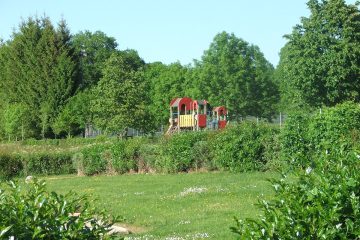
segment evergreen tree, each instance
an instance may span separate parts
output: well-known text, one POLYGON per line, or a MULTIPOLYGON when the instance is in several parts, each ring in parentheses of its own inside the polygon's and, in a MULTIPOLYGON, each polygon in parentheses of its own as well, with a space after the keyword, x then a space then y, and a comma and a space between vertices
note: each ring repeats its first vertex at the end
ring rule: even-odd
POLYGON ((31 126, 34 137, 44 137, 51 133, 50 127, 58 114, 59 110, 74 93, 76 89, 76 70, 77 68, 70 41, 71 37, 64 21, 61 21, 56 30, 48 18, 45 17, 40 19, 36 18, 30 18, 20 24, 19 30, 14 32, 12 38, 1 47, 0 56, 0 64, 2 72, 0 75, 1 93, 9 103, 20 103, 25 105, 29 110, 29 126, 31 126))

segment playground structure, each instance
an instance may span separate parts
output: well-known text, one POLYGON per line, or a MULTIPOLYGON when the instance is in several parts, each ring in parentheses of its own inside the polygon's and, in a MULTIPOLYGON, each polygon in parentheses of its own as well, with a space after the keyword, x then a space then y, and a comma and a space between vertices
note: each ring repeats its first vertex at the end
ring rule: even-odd
POLYGON ((187 97, 177 98, 173 99, 170 103, 170 116, 169 121, 170 125, 167 134, 171 134, 177 132, 189 130, 197 131, 205 129, 221 129, 226 127, 227 121, 227 109, 222 106, 212 108, 208 101, 204 100, 194 100, 187 97))

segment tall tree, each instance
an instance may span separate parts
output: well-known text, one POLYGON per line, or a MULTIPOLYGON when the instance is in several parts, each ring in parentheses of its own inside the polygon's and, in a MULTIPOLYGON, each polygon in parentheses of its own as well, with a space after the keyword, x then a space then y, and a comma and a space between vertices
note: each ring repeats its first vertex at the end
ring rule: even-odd
POLYGON ((230 110, 230 114, 236 117, 249 115, 266 117, 270 117, 274 109, 274 101, 276 101, 277 87, 272 81, 273 67, 264 57, 259 48, 248 43, 232 34, 223 32, 216 35, 208 50, 205 51, 201 61, 195 62, 195 68, 198 68, 193 72, 198 79, 194 79, 194 88, 193 92, 200 94, 198 97, 207 99, 214 105, 225 105, 230 110))
POLYGON ((51 133, 50 127, 59 111, 60 107, 64 105, 69 97, 73 95, 76 89, 76 65, 70 41, 71 36, 65 22, 62 20, 56 30, 48 17, 40 18, 30 18, 19 25, 19 30, 14 32, 12 38, 2 48, 0 59, 2 74, 0 74, 1 94, 7 99, 9 103, 22 103, 30 109, 29 115, 32 128, 35 137, 42 136, 51 133))
POLYGON ((80 84, 82 89, 95 85, 102 77, 102 71, 105 66, 105 62, 116 50, 117 44, 115 38, 109 37, 104 33, 100 31, 97 31, 93 33, 89 31, 85 31, 77 34, 72 37, 72 42, 76 50, 80 66, 80 84))
POLYGON ((168 65, 165 65, 159 62, 155 62, 157 63, 147 64, 145 72, 145 76, 150 86, 149 89, 149 93, 151 101, 151 111, 155 118, 156 125, 159 126, 162 124, 167 124, 169 117, 169 106, 170 102, 173 98, 180 97, 184 97, 186 86, 186 76, 188 69, 182 66, 179 62, 168 65))
POLYGON ((135 51, 128 51, 113 53, 106 63, 104 68, 103 77, 98 83, 94 91, 96 97, 93 99, 91 108, 93 115, 95 126, 107 132, 115 132, 119 133, 130 127, 141 130, 146 130, 149 125, 149 116, 148 106, 149 102, 147 99, 148 95, 146 93, 144 75, 141 66, 138 65, 140 57, 134 58, 135 51))
POLYGON ((280 63, 278 67, 278 76, 281 82, 283 105, 294 107, 318 107, 324 105, 331 106, 346 100, 360 100, 360 13, 357 5, 349 5, 343 0, 310 0, 307 4, 311 13, 308 18, 302 18, 300 24, 294 27, 292 33, 285 37, 289 40, 280 53, 280 63))

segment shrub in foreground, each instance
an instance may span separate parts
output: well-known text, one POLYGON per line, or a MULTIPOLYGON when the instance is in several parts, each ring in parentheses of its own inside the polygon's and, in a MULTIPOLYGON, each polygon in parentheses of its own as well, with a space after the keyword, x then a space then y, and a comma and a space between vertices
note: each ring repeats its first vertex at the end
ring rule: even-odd
POLYGON ((26 185, 21 186, 14 182, 9 182, 7 187, 3 188, 4 185, 0 186, 0 239, 9 239, 12 237, 19 240, 24 239, 104 239, 111 238, 107 234, 110 230, 110 228, 116 219, 105 215, 103 212, 99 212, 90 206, 89 202, 85 196, 79 196, 73 193, 69 193, 65 195, 59 195, 54 192, 48 193, 45 188, 45 182, 33 178, 28 181, 26 185))
POLYGON ((298 169, 296 172, 296 178, 291 180, 284 179, 272 181, 276 194, 272 201, 261 201, 260 204, 264 215, 259 218, 262 220, 247 219, 244 221, 237 220, 237 226, 232 228, 233 232, 238 233, 241 239, 356 239, 360 239, 360 157, 358 152, 351 150, 351 144, 340 144, 333 147, 332 152, 324 152, 320 158, 314 160, 314 168, 309 166, 305 169, 298 169))

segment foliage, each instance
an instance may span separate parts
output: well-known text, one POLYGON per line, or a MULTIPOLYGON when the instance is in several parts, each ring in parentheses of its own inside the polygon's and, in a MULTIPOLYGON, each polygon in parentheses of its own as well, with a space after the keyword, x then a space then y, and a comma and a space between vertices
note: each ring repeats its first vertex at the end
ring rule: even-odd
POLYGON ((25 175, 34 174, 46 175, 50 175, 69 174, 74 173, 74 169, 72 165, 72 159, 73 153, 65 153, 67 152, 59 153, 54 153, 48 152, 50 153, 38 153, 26 155, 20 155, 23 161, 24 168, 23 170, 25 175))
POLYGON ((173 63, 169 65, 165 65, 159 62, 155 62, 147 65, 145 69, 145 77, 150 87, 149 95, 151 100, 151 104, 150 108, 151 112, 154 116, 157 126, 164 124, 168 124, 169 114, 169 105, 171 100, 177 97, 181 97, 185 96, 185 89, 190 86, 186 86, 187 76, 186 74, 189 69, 183 66, 179 63, 173 63))
POLYGON ((240 235, 240 239, 357 239, 360 235, 360 168, 358 151, 353 151, 352 147, 353 143, 345 139, 332 146, 331 150, 327 153, 323 152, 320 157, 313 159, 315 168, 308 166, 305 171, 297 169, 295 173, 296 179, 292 181, 286 178, 272 181, 276 196, 270 201, 261 200, 260 205, 264 214, 260 220, 248 219, 244 221, 237 220, 237 226, 232 228, 234 232, 240 235))
POLYGON ((194 152, 193 148, 196 143, 205 139, 206 134, 201 132, 184 132, 186 133, 175 134, 169 138, 164 140, 162 144, 162 154, 161 158, 157 164, 159 168, 163 171, 168 172, 183 172, 188 171, 195 168, 195 160, 194 152))
POLYGON ((101 173, 105 172, 107 166, 107 162, 106 161, 102 156, 102 154, 108 147, 103 144, 98 144, 87 148, 82 149, 83 161, 83 165, 82 163, 83 169, 84 167, 83 172, 87 175, 92 175, 101 173))
POLYGON ((213 105, 223 105, 227 107, 232 115, 236 118, 249 115, 270 118, 274 112, 278 94, 278 90, 272 79, 273 71, 273 66, 266 60, 258 47, 250 44, 232 34, 223 32, 216 35, 208 50, 206 50, 201 60, 197 62, 194 70, 192 74, 193 82, 193 93, 199 94, 195 98, 207 99, 213 105))
POLYGON ((95 208, 91 207, 87 196, 79 196, 74 193, 69 193, 64 195, 60 195, 54 192, 47 192, 45 186, 45 182, 34 178, 28 180, 24 187, 19 184, 11 181, 5 190, 0 189, 0 237, 4 239, 9 239, 13 237, 16 239, 103 239, 110 238, 107 234, 116 219, 111 220, 102 212, 98 212, 95 208))
POLYGON ((4 109, 3 112, 3 121, 2 121, 5 134, 7 134, 9 140, 13 139, 14 140, 21 139, 23 140, 27 134, 27 129, 29 128, 28 121, 27 117, 29 113, 29 110, 25 105, 21 104, 7 104, 4 109))
POLYGON ((4 179, 32 174, 48 175, 57 174, 69 174, 74 173, 74 169, 72 165, 72 160, 73 152, 50 152, 24 153, 20 153, 0 152, 0 178, 6 178, 4 179))
POLYGON ((121 174, 131 171, 138 171, 140 149, 142 145, 146 144, 146 140, 142 138, 134 138, 136 139, 123 140, 119 140, 113 143, 107 144, 98 144, 85 148, 81 151, 81 155, 74 157, 73 159, 75 167, 77 167, 79 173, 83 173, 86 175, 91 175, 103 173, 112 174, 116 173, 121 174))
POLYGON ((293 29, 292 33, 286 36, 288 42, 281 51, 280 62, 278 68, 282 91, 283 101, 287 105, 287 109, 297 107, 310 106, 321 107, 322 105, 333 106, 338 103, 348 100, 359 100, 360 81, 359 83, 360 61, 360 17, 359 5, 354 5, 348 4, 343 0, 309 0, 307 4, 311 13, 309 17, 303 17, 300 24, 296 25, 293 29))
POLYGON ((76 54, 77 54, 79 63, 80 78, 80 88, 83 89, 89 88, 96 85, 97 83, 103 76, 102 72, 105 66, 105 63, 112 53, 116 52, 117 45, 116 40, 112 37, 106 36, 106 34, 100 31, 97 31, 93 33, 89 31, 84 31, 74 35, 72 39, 76 54))
POLYGON ((358 104, 351 102, 346 102, 333 107, 325 108, 313 114, 298 113, 289 116, 283 129, 281 134, 282 152, 282 158, 293 166, 306 167, 317 155, 329 150, 332 146, 338 144, 338 140, 346 136, 350 136, 355 132, 360 130, 360 108, 358 104))
POLYGON ((350 136, 360 130, 360 108, 359 104, 351 102, 344 102, 346 103, 339 104, 334 107, 328 108, 323 109, 321 113, 319 113, 312 118, 309 127, 309 131, 308 133, 310 145, 311 150, 317 153, 327 151, 334 145, 338 144, 339 139, 350 136))
POLYGON ((13 154, 5 153, 1 153, 0 156, 0 179, 10 179, 19 175, 22 171, 24 166, 23 167, 23 162, 21 156, 13 154))
POLYGON ((65 102, 74 92, 76 88, 76 73, 77 65, 75 61, 70 40, 70 34, 67 28, 65 21, 61 20, 56 30, 48 17, 41 18, 30 18, 20 24, 18 30, 14 32, 11 39, 1 46, 0 57, 1 72, 0 77, 0 95, 6 99, 10 103, 22 104, 28 111, 26 124, 30 127, 30 132, 33 137, 40 137, 51 136, 51 131, 50 127, 58 113, 59 107, 63 106, 65 102))
POLYGON ((280 140, 281 142, 281 158, 291 166, 305 166, 309 161, 309 146, 308 131, 311 115, 303 112, 294 112, 289 115, 284 126, 281 130, 280 140))
POLYGON ((136 53, 130 51, 123 53, 115 53, 111 55, 106 64, 104 71, 104 76, 99 82, 94 91, 94 94, 101 97, 94 99, 91 104, 91 108, 94 118, 94 122, 97 127, 109 133, 114 132, 124 132, 130 127, 141 130, 149 130, 146 128, 151 128, 151 116, 147 108, 147 95, 144 95, 146 85, 145 84, 143 72, 139 70, 141 67, 139 58, 136 53))
POLYGON ((220 169, 229 170, 235 172, 242 172, 260 170, 264 170, 267 163, 272 160, 268 154, 266 154, 265 150, 270 148, 266 145, 272 144, 273 139, 272 136, 278 134, 276 129, 264 123, 257 124, 252 122, 243 122, 237 125, 228 127, 224 131, 219 133, 214 141, 212 146, 214 155, 213 160, 216 167, 220 169))
POLYGON ((70 98, 66 104, 61 110, 55 121, 52 126, 54 132, 57 136, 63 132, 66 132, 68 137, 70 138, 72 134, 79 133, 80 130, 84 130, 87 125, 91 123, 92 119, 92 115, 90 109, 90 103, 94 97, 92 91, 88 90, 84 90, 79 92, 74 96, 70 98))

